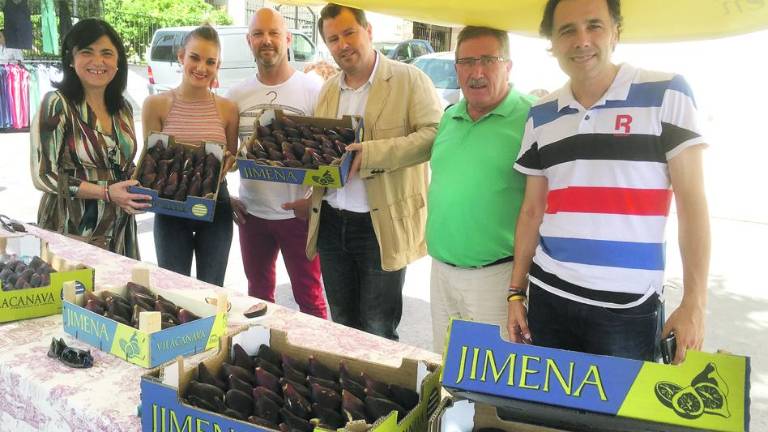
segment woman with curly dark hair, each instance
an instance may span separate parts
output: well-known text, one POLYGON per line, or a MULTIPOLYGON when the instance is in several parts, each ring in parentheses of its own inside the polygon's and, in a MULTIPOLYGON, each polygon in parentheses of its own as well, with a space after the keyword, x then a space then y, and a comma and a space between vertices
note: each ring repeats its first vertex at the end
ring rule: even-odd
POLYGON ((62 40, 62 55, 63 80, 53 85, 57 90, 46 94, 31 128, 31 164, 32 178, 36 188, 44 192, 38 211, 38 224, 42 227, 78 237, 87 242, 135 259, 139 259, 135 215, 149 206, 147 196, 129 193, 128 187, 138 182, 128 179, 134 167, 133 161, 137 148, 132 109, 122 96, 127 84, 127 61, 125 49, 119 36, 108 23, 97 19, 86 19, 77 23, 62 40))

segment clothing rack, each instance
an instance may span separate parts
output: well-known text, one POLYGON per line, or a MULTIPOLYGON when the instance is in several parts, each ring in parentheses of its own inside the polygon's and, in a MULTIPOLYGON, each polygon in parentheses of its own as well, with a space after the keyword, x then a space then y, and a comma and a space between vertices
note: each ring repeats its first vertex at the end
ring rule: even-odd
POLYGON ((50 59, 33 59, 15 60, 0 62, 0 132, 23 132, 27 131, 39 107, 43 96, 52 89, 51 80, 57 81, 60 73, 60 60, 50 59))

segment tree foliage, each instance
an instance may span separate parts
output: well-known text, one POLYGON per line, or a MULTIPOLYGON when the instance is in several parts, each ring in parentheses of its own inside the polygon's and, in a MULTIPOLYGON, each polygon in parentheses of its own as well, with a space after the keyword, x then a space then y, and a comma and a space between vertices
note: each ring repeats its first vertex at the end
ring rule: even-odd
POLYGON ((129 56, 137 56, 143 59, 147 48, 156 29, 164 27, 200 25, 205 24, 218 25, 232 23, 231 18, 224 12, 216 9, 202 0, 104 0, 104 19, 111 24, 122 37, 128 51, 129 56))

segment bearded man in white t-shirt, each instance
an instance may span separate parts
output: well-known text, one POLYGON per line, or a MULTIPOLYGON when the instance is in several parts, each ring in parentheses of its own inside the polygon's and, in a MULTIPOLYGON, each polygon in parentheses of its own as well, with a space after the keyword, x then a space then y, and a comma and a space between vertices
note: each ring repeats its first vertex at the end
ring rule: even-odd
MULTIPOLYGON (((280 251, 290 278, 294 297, 302 312, 327 319, 327 309, 322 287, 319 258, 308 260, 305 254, 308 222, 295 217, 293 211, 281 209, 281 205, 304 197, 308 193, 307 186, 241 179, 239 198, 231 198, 235 221, 239 227, 241 253, 248 284, 248 294, 274 303, 275 283, 275 262, 280 251)), ((281 109, 286 112, 302 115, 312 115, 322 81, 318 78, 293 69, 288 61, 288 51, 292 38, 281 15, 273 9, 263 8, 255 12, 250 22, 247 40, 257 62, 258 74, 233 87, 226 96, 238 105, 240 116, 240 135, 251 132, 258 112, 267 109, 281 109)))

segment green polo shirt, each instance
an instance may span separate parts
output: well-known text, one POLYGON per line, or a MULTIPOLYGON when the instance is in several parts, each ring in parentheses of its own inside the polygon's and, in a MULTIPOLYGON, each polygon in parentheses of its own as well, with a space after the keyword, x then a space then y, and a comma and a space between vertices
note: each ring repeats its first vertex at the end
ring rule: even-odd
POLYGON ((491 112, 474 122, 469 115, 465 99, 447 110, 442 117, 433 146, 431 160, 431 181, 428 193, 428 209, 426 237, 429 254, 435 259, 463 267, 483 266, 513 254, 516 222, 525 190, 525 176, 516 171, 513 167, 519 152, 529 109, 535 99, 511 89, 506 98, 491 112))

